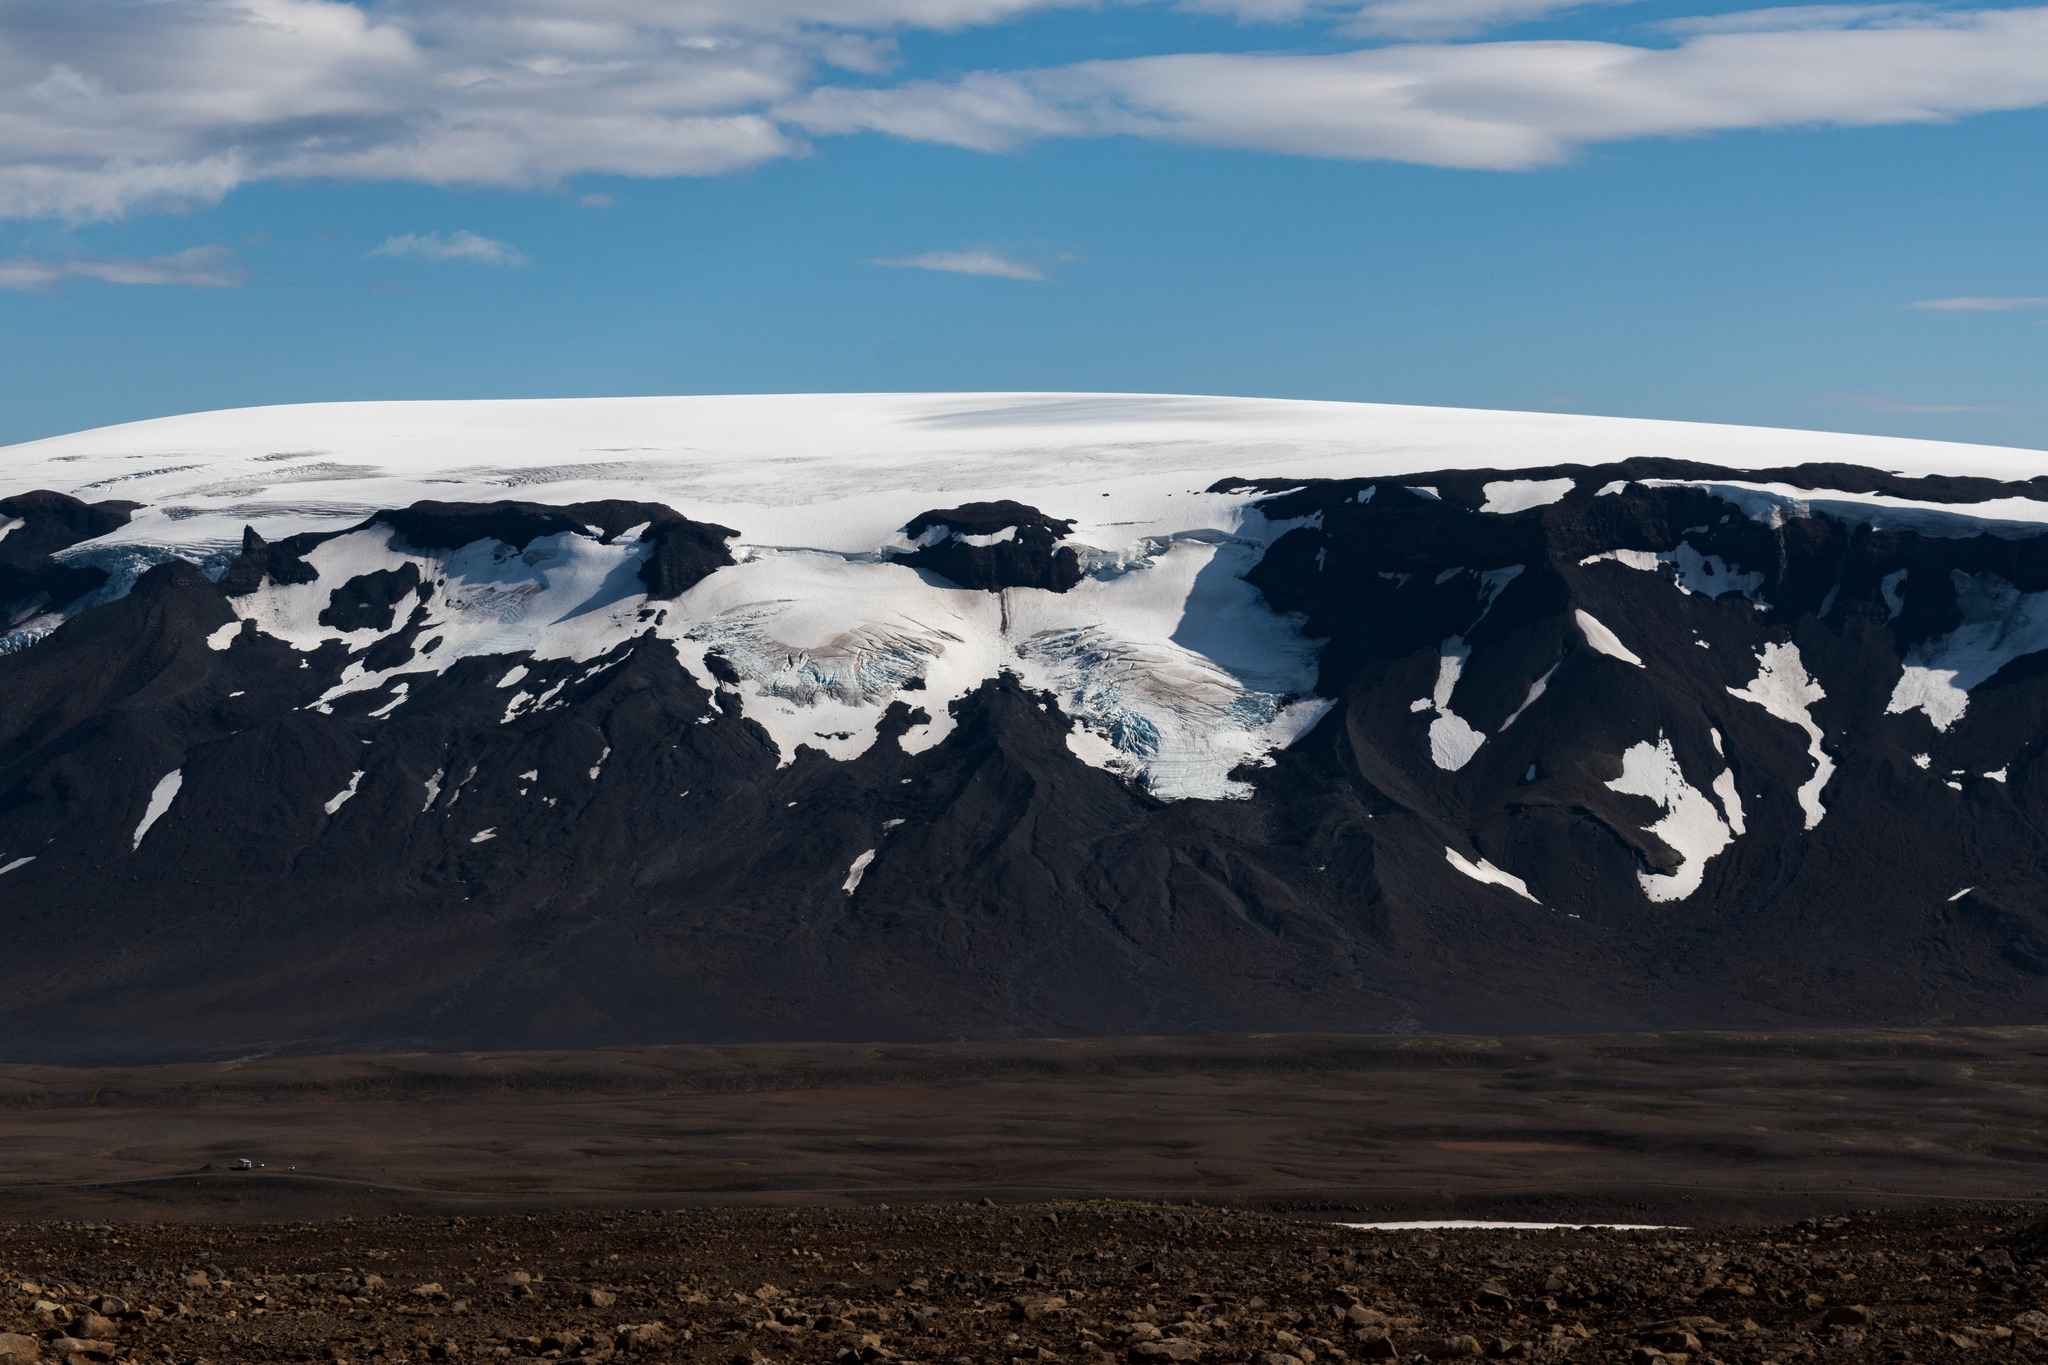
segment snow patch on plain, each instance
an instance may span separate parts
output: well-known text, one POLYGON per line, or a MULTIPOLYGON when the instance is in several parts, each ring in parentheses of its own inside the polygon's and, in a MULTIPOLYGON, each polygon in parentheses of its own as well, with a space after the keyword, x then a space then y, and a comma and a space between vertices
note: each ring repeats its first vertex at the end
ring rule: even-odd
POLYGON ((1808 736, 1808 749, 1815 765, 1813 776, 1798 789, 1797 798, 1805 816, 1805 828, 1811 830, 1819 824, 1827 812, 1818 796, 1834 772, 1834 762, 1822 748, 1822 731, 1810 714, 1809 707, 1827 696, 1818 683, 1807 675, 1796 645, 1786 642, 1767 644, 1758 656, 1759 672, 1743 689, 1726 688, 1731 696, 1757 704, 1773 716, 1800 728, 1808 736))
POLYGON ((1445 850, 1447 860, 1455 869, 1477 881, 1503 887, 1533 903, 1540 904, 1531 893, 1523 880, 1496 867, 1483 857, 1474 862, 1465 858, 1455 850, 1447 846, 1445 850))
POLYGON ((1680 866, 1669 875, 1638 870, 1638 880, 1649 899, 1656 902, 1680 901, 1696 892, 1703 882, 1706 862, 1728 846, 1734 835, 1713 802, 1687 783, 1668 738, 1660 733, 1657 742, 1639 741, 1623 754, 1623 774, 1605 785, 1616 792, 1648 798, 1665 810, 1664 817, 1646 829, 1680 856, 1680 866))
POLYGON ((132 837, 132 849, 138 850, 147 832, 170 808, 183 784, 182 769, 177 769, 166 775, 155 786, 146 807, 145 812, 132 837))
POLYGON ((1591 1222, 1538 1222, 1451 1219, 1447 1220, 1415 1220, 1386 1222, 1340 1223, 1336 1225, 1348 1229, 1368 1231, 1420 1231, 1484 1229, 1544 1231, 1595 1230, 1682 1230, 1679 1225, 1656 1225, 1591 1222))
POLYGON ((1903 672, 1887 706, 1887 714, 1922 709, 1938 731, 1947 732, 1966 711, 1969 691, 1990 678, 2013 659, 2048 648, 2048 591, 2022 595, 2016 586, 1995 573, 1968 574, 1951 570, 1961 624, 1949 634, 1917 644, 1907 653, 1903 672))

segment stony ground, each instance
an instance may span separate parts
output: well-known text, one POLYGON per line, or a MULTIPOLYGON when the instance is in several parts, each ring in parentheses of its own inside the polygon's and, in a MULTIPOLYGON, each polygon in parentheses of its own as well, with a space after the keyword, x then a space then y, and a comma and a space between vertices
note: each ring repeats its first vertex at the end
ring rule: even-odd
POLYGON ((1793 1226, 1639 1232, 1365 1231, 1234 1209, 1093 1201, 1029 1206, 968 1205, 355 1220, 267 1225, 16 1224, 0 1227, 0 1361, 262 1362, 568 1359, 761 1365, 1046 1361, 1276 1365, 1472 1357, 1585 1361, 1750 1362, 1807 1360, 2048 1359, 2048 1235, 2019 1207, 1813 1219, 1793 1226))

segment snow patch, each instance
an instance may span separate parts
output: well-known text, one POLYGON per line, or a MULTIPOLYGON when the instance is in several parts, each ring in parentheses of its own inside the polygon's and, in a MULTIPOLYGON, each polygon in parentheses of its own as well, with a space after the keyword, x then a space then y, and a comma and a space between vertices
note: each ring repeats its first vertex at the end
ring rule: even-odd
POLYGON ((1712 790, 1719 799, 1727 822, 1735 836, 1740 837, 1746 833, 1745 815, 1732 771, 1724 769, 1713 781, 1712 790))
POLYGON ((2002 784, 2008 782, 2008 768, 2003 767, 1999 769, 1983 773, 1982 776, 1987 779, 1998 782, 2002 784))
POLYGON ((1620 642, 1610 629, 1582 609, 1575 609, 1575 618, 1589 647, 1598 652, 1642 668, 1646 667, 1642 659, 1620 642))
POLYGON ((1975 885, 1961 889, 1947 898, 1947 902, 1955 902, 1976 889, 1975 885))
POLYGON ((1476 576, 1480 583, 1481 619, 1489 612, 1501 593, 1510 583, 1524 572, 1526 565, 1513 565, 1497 569, 1478 572, 1476 576))
POLYGON ((425 782, 425 799, 422 809, 422 813, 430 811, 440 793, 446 771, 445 766, 437 771, 425 782))
POLYGON ((408 699, 409 684, 401 681, 394 686, 391 700, 383 707, 367 713, 368 718, 379 719, 387 718, 408 699))
POLYGON ((1514 712, 1510 714, 1500 727, 1500 732, 1504 732, 1546 692, 1549 681, 1561 665, 1562 659, 1531 684, 1524 699, 1514 712))
POLYGON ((479 844, 496 838, 496 827, 491 827, 480 831, 471 837, 469 841, 473 844, 479 844))
POLYGON ((976 548, 988 548, 998 544, 1010 542, 1016 539, 1019 529, 1014 525, 990 534, 978 535, 956 534, 953 538, 966 545, 976 548))
POLYGON ((1437 486, 1407 486, 1406 491, 1432 501, 1441 501, 1441 496, 1437 486))
POLYGON ((234 638, 242 629, 242 621, 239 617, 222 625, 206 636, 205 641, 208 647, 215 651, 224 651, 229 648, 234 638))
POLYGON ((1625 490, 1629 481, 1625 480, 1615 480, 1605 484, 1596 492, 1595 496, 1607 496, 1619 494, 1625 490))
POLYGON ((1908 569, 1899 569, 1884 576, 1880 583, 1880 592, 1887 606, 1887 622, 1897 617, 1903 609, 1902 586, 1908 575, 1908 569))
POLYGON ((1483 857, 1474 862, 1465 858, 1455 850, 1447 846, 1445 850, 1447 860, 1455 869, 1479 882, 1500 886, 1533 903, 1540 904, 1531 893, 1523 880, 1496 867, 1483 857))
POLYGON ((1938 731, 1947 732, 1966 711, 1969 691, 1990 678, 2012 660, 2048 648, 2048 591, 2024 594, 2000 575, 1989 572, 1973 575, 1951 570, 1961 624, 1949 634, 1914 646, 1907 654, 1903 673, 1887 706, 1887 714, 1922 709, 1938 731))
POLYGON ((1410 705, 1411 712, 1434 711, 1438 717, 1430 723, 1428 733, 1432 760, 1441 770, 1458 771, 1469 762, 1483 744, 1486 736, 1449 710, 1449 703, 1471 650, 1461 636, 1452 636, 1440 646, 1437 677, 1431 697, 1420 699, 1410 705))
POLYGON ((323 811, 330 816, 336 814, 341 807, 356 794, 365 772, 359 770, 353 773, 347 786, 324 804, 323 811))
POLYGON ((1664 817, 1646 829, 1680 856, 1680 866, 1670 875, 1638 870, 1638 880, 1649 899, 1656 902, 1680 901, 1697 891, 1703 882, 1706 862, 1726 848, 1732 840, 1731 830, 1711 800, 1687 783, 1668 738, 1660 733, 1657 743, 1639 742, 1623 753, 1623 775, 1604 784, 1616 792, 1650 798, 1665 811, 1664 817))
POLYGON ((158 781, 152 792, 141 821, 133 833, 131 849, 138 850, 148 830, 169 810, 183 784, 182 769, 173 771, 158 781))
POLYGON ((20 857, 8 862, 4 865, 0 865, 0 875, 4 875, 35 861, 36 855, 20 857))
POLYGON ((1834 762, 1822 749, 1822 730, 1811 718, 1809 707, 1827 696, 1819 684, 1808 676, 1795 644, 1787 642, 1767 644, 1759 654, 1759 674, 1741 690, 1728 688, 1729 695, 1761 706, 1770 714, 1803 730, 1808 738, 1808 750, 1815 763, 1813 776, 1798 789, 1797 798, 1805 814, 1805 829, 1813 830, 1827 813, 1818 796, 1834 772, 1834 762))
POLYGON ((876 857, 876 850, 870 849, 855 857, 843 885, 843 892, 850 896, 856 891, 866 871, 876 857))
POLYGON ((1347 1229, 1377 1231, 1419 1231, 1483 1229, 1546 1231, 1591 1229, 1638 1231, 1661 1230, 1677 1230, 1677 1225, 1653 1225, 1589 1222, 1565 1222, 1561 1223, 1451 1219, 1358 1223, 1340 1223, 1336 1225, 1347 1229))
POLYGON ((1762 571, 1738 573, 1718 555, 1704 555, 1688 542, 1682 541, 1673 550, 1656 552, 1631 549, 1616 549, 1588 556, 1579 561, 1581 567, 1604 561, 1612 561, 1640 571, 1656 571, 1668 567, 1680 592, 1715 598, 1737 591, 1760 609, 1769 609, 1760 596, 1766 576, 1762 571))
POLYGON ((1485 501, 1479 511, 1485 513, 1510 514, 1556 503, 1568 494, 1576 483, 1571 477, 1548 480, 1514 480, 1491 482, 1482 485, 1485 501))

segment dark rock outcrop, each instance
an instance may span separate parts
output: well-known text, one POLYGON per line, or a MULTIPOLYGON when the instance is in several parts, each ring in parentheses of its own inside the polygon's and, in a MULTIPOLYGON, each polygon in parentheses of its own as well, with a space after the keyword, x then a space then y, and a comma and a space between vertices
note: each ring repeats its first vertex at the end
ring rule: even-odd
POLYGON ((990 591, 1011 587, 1038 588, 1064 593, 1080 581, 1082 575, 1076 550, 1056 544, 1071 532, 1073 521, 1051 518, 1032 507, 1005 500, 923 512, 905 525, 902 533, 921 544, 915 551, 897 554, 898 562, 935 572, 964 587, 990 591))
POLYGON ((93 565, 68 565, 52 559, 58 552, 124 527, 139 504, 119 500, 90 504, 57 492, 34 491, 0 499, 0 527, 9 527, 0 537, 0 632, 43 611, 59 611, 107 584, 107 570, 93 565))

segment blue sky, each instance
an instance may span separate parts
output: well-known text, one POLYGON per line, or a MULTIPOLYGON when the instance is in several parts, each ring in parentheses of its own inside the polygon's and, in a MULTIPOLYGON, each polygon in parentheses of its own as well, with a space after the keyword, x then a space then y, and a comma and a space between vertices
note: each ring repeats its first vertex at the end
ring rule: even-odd
POLYGON ((2048 448, 2048 6, 1551 4, 1544 0, 1207 0, 1182 6, 1133 0, 648 0, 15 0, 0 23, 0 443, 186 410, 324 399, 923 389, 1151 390, 1525 408, 1878 432, 2048 448))

